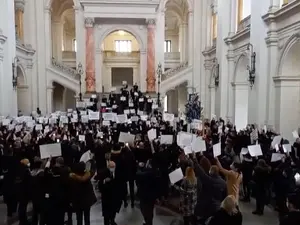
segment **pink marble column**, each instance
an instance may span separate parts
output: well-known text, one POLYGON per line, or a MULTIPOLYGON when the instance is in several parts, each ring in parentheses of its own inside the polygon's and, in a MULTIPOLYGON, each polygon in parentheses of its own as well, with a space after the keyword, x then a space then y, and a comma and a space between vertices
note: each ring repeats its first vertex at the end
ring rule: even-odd
POLYGON ((148 22, 147 39, 147 92, 155 92, 156 90, 156 79, 155 56, 155 20, 152 19, 147 21, 148 22))
POLYGON ((89 93, 94 93, 96 89, 95 86, 95 56, 94 33, 94 18, 85 18, 86 36, 86 80, 85 78, 86 84, 86 92, 89 93))

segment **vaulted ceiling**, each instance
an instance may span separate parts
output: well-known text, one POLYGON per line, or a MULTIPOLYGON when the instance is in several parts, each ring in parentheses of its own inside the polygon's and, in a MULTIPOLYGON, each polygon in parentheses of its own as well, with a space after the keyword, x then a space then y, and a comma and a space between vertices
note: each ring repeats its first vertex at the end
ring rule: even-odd
POLYGON ((171 0, 166 3, 166 8, 165 19, 166 17, 165 25, 165 29, 168 31, 178 31, 178 25, 183 22, 186 21, 187 18, 188 8, 187 0, 171 0))

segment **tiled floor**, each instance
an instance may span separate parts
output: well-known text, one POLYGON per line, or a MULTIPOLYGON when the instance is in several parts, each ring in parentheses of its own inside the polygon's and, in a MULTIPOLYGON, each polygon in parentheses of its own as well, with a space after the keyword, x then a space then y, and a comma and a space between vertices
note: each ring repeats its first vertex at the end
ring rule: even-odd
MULTIPOLYGON (((278 224, 277 214, 270 209, 266 208, 264 216, 253 216, 251 213, 254 207, 254 201, 251 203, 241 203, 240 207, 243 214, 243 225, 273 225, 278 224)), ((142 225, 143 220, 140 211, 137 206, 134 210, 129 207, 126 209, 122 208, 120 214, 117 215, 116 221, 118 225, 142 225)), ((154 221, 154 225, 170 225, 171 221, 179 217, 165 210, 158 208, 156 211, 156 213, 154 221)), ((91 225, 103 225, 103 220, 101 212, 101 204, 97 203, 92 209, 91 218, 91 225)), ((4 225, 6 207, 0 199, 0 225, 4 225)), ((74 215, 74 225, 76 225, 76 220, 74 215)), ((18 224, 17 222, 13 224, 18 224)))

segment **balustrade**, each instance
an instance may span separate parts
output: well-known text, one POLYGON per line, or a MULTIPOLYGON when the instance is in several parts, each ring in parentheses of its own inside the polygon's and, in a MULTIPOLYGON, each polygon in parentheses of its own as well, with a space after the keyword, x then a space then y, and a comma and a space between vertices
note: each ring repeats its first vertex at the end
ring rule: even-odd
POLYGON ((53 67, 61 71, 62 72, 66 73, 72 76, 73 78, 78 79, 77 72, 76 70, 62 63, 57 61, 56 59, 52 57, 52 61, 51 59, 52 65, 53 67))
POLYGON ((181 71, 188 67, 188 62, 184 62, 180 64, 176 67, 169 69, 164 72, 162 76, 162 80, 166 80, 168 78, 181 71))

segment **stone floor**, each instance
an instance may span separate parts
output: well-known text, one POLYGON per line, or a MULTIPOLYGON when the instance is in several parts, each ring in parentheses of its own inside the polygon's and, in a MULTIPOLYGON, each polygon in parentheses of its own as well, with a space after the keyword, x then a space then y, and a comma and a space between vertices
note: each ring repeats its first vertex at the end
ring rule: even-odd
MULTIPOLYGON (((240 207, 243 214, 243 225, 273 225, 278 224, 277 215, 274 211, 267 207, 266 208, 264 216, 253 216, 251 213, 254 207, 254 201, 251 203, 241 203, 240 207)), ((116 221, 118 225, 142 225, 143 220, 140 211, 138 207, 132 209, 129 207, 126 209, 122 208, 120 214, 117 215, 116 221)), ((159 207, 156 210, 154 222, 154 225, 170 225, 171 221, 179 217, 179 216, 167 210, 163 209, 159 207)), ((94 207, 93 205, 91 216, 91 225, 99 225, 103 224, 103 219, 101 213, 101 203, 97 202, 94 207)), ((0 199, 0 225, 4 225, 6 207, 0 199)), ((74 215, 74 217, 74 223, 76 220, 74 215)), ((15 222, 14 225, 19 223, 15 222)), ((73 224, 76 225, 76 223, 73 224)))

